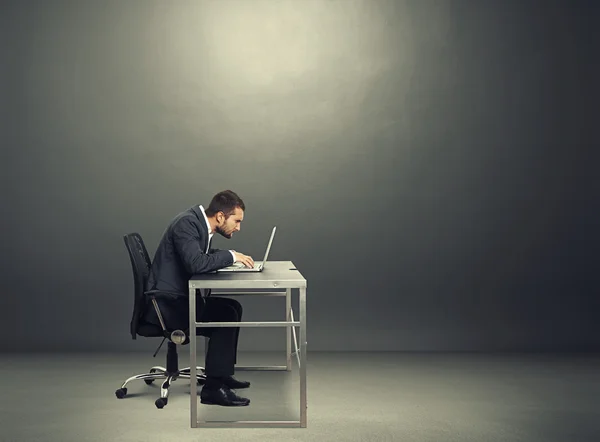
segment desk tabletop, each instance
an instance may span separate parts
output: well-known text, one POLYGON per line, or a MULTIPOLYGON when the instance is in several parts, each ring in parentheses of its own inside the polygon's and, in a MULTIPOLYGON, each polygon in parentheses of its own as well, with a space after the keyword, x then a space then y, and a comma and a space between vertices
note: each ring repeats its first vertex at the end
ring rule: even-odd
POLYGON ((190 278, 189 283, 190 288, 215 289, 249 289, 286 288, 306 288, 306 280, 291 261, 267 261, 265 266, 262 272, 224 272, 201 274, 194 275, 190 278))

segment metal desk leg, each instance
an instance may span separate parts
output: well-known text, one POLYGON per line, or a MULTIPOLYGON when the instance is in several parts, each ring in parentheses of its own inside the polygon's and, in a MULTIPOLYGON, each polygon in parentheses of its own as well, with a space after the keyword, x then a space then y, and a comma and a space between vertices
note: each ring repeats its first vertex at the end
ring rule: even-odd
MULTIPOLYGON (((286 370, 291 372, 291 327, 286 327, 286 370)), ((286 291, 286 312, 285 317, 288 322, 291 320, 291 290, 289 287, 286 291)))
MULTIPOLYGON (((302 366, 301 365, 300 357, 297 339, 296 334, 296 329, 294 325, 291 329, 293 333, 294 342, 295 350, 294 355, 295 353, 298 364, 298 367, 302 366)), ((291 321, 295 323, 293 312, 293 310, 290 311, 291 317, 291 321)))
MULTIPOLYGON (((307 367, 306 363, 307 357, 306 319, 307 315, 306 308, 306 286, 299 289, 300 326, 300 344, 301 364, 299 369, 300 373, 300 426, 305 429, 307 425, 307 388, 306 381, 307 367)), ((193 378, 195 380, 195 374, 193 378)))
POLYGON ((196 292, 196 288, 189 288, 189 325, 190 331, 189 335, 190 343, 190 399, 191 421, 191 428, 197 428, 198 417, 197 410, 198 403, 197 400, 197 392, 196 341, 196 292))

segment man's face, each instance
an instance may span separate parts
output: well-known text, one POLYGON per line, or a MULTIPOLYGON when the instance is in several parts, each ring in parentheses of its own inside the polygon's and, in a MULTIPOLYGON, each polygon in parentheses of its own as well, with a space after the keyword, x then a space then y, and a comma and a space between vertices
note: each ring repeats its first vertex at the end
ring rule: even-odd
POLYGON ((243 210, 239 207, 226 219, 223 212, 219 212, 216 218, 218 223, 216 228, 216 232, 226 238, 231 239, 233 233, 240 230, 241 226, 241 221, 243 220, 244 214, 243 210))

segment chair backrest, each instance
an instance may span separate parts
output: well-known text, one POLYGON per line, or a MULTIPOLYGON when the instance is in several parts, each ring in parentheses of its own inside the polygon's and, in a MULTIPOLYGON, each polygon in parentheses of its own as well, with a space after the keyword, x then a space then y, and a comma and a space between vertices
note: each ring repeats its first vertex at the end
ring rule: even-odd
POLYGON ((136 339, 140 318, 145 306, 145 299, 144 295, 151 268, 151 260, 140 234, 136 233, 124 234, 124 240, 130 259, 132 268, 134 283, 134 305, 130 329, 132 339, 136 339))

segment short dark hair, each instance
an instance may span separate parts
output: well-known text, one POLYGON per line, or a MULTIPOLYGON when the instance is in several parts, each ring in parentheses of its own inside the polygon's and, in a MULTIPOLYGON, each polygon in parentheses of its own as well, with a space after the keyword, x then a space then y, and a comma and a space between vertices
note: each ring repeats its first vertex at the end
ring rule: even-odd
POLYGON ((220 211, 224 213, 227 218, 233 214, 236 208, 239 208, 245 211, 245 205, 241 198, 234 192, 230 190, 226 190, 218 193, 213 197, 208 207, 205 211, 208 218, 215 215, 220 211))

